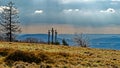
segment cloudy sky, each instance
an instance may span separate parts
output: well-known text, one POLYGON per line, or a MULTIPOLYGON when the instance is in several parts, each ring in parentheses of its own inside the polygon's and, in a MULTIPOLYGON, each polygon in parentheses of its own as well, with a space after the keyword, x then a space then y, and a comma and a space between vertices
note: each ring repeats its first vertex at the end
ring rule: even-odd
MULTIPOLYGON (((107 34, 105 33, 116 34, 120 34, 120 0, 28 0, 12 0, 15 4, 16 6, 19 10, 20 21, 22 25, 22 28, 23 32, 21 33, 47 33, 47 30, 52 28, 53 27, 58 30, 59 33, 91 33, 93 34, 98 33, 102 34, 101 33, 107 34)), ((0 0, 0 5, 2 6, 6 4, 6 3, 10 1, 11 0, 0 0)), ((1 6, 0 8, 0 13, 1 11, 1 6)))

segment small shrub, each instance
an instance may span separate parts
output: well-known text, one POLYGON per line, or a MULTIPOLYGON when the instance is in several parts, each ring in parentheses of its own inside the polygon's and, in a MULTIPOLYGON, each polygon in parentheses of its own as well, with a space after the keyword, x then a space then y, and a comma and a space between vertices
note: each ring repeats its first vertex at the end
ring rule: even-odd
POLYGON ((35 62, 36 63, 40 63, 41 61, 41 59, 37 58, 33 53, 29 53, 17 50, 18 51, 16 51, 12 53, 6 57, 5 62, 9 63, 12 62, 12 63, 16 61, 21 61, 30 63, 35 62))
POLYGON ((63 39, 62 42, 63 45, 68 46, 69 46, 65 39, 63 39))
POLYGON ((89 41, 87 37, 88 36, 83 35, 85 34, 82 34, 78 35, 80 34, 75 34, 75 38, 74 36, 73 40, 78 46, 85 47, 89 47, 89 41))

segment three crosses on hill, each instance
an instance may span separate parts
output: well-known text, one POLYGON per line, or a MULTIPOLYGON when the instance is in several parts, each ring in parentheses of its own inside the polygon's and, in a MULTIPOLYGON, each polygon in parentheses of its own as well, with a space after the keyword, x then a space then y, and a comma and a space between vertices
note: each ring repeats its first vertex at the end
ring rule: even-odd
POLYGON ((57 42, 57 30, 54 30, 52 27, 52 30, 48 30, 48 44, 53 44, 57 42))

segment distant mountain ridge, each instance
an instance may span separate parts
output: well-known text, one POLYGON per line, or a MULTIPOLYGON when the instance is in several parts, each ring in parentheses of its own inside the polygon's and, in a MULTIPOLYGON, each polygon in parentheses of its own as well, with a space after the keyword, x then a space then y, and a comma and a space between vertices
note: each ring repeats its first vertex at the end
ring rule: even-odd
MULTIPOLYGON (((90 47, 96 48, 100 48, 115 49, 119 49, 120 51, 120 34, 83 34, 87 36, 86 37, 89 39, 89 43, 90 47)), ((47 42, 48 38, 48 35, 46 34, 20 34, 22 35, 18 35, 17 39, 19 40, 23 40, 30 37, 33 38, 37 38, 35 39, 41 40, 45 42, 47 42)), ((73 40, 74 36, 74 34, 59 34, 57 38, 57 40, 61 43, 62 43, 62 39, 65 39, 68 43, 70 45, 76 45, 73 40)))
POLYGON ((94 42, 98 41, 96 42, 102 42, 111 43, 116 42, 120 42, 120 37, 114 36, 110 37, 106 37, 94 39, 93 40, 94 42))

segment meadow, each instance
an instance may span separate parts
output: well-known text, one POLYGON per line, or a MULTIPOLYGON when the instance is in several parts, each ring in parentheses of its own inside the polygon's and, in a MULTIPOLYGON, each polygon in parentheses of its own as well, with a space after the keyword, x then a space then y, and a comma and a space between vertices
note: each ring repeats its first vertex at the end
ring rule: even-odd
POLYGON ((89 48, 85 48, 77 46, 73 46, 53 45, 42 44, 32 43, 27 43, 9 42, 0 42, 0 68, 120 68, 120 51, 118 50, 111 50, 101 49, 89 48))

